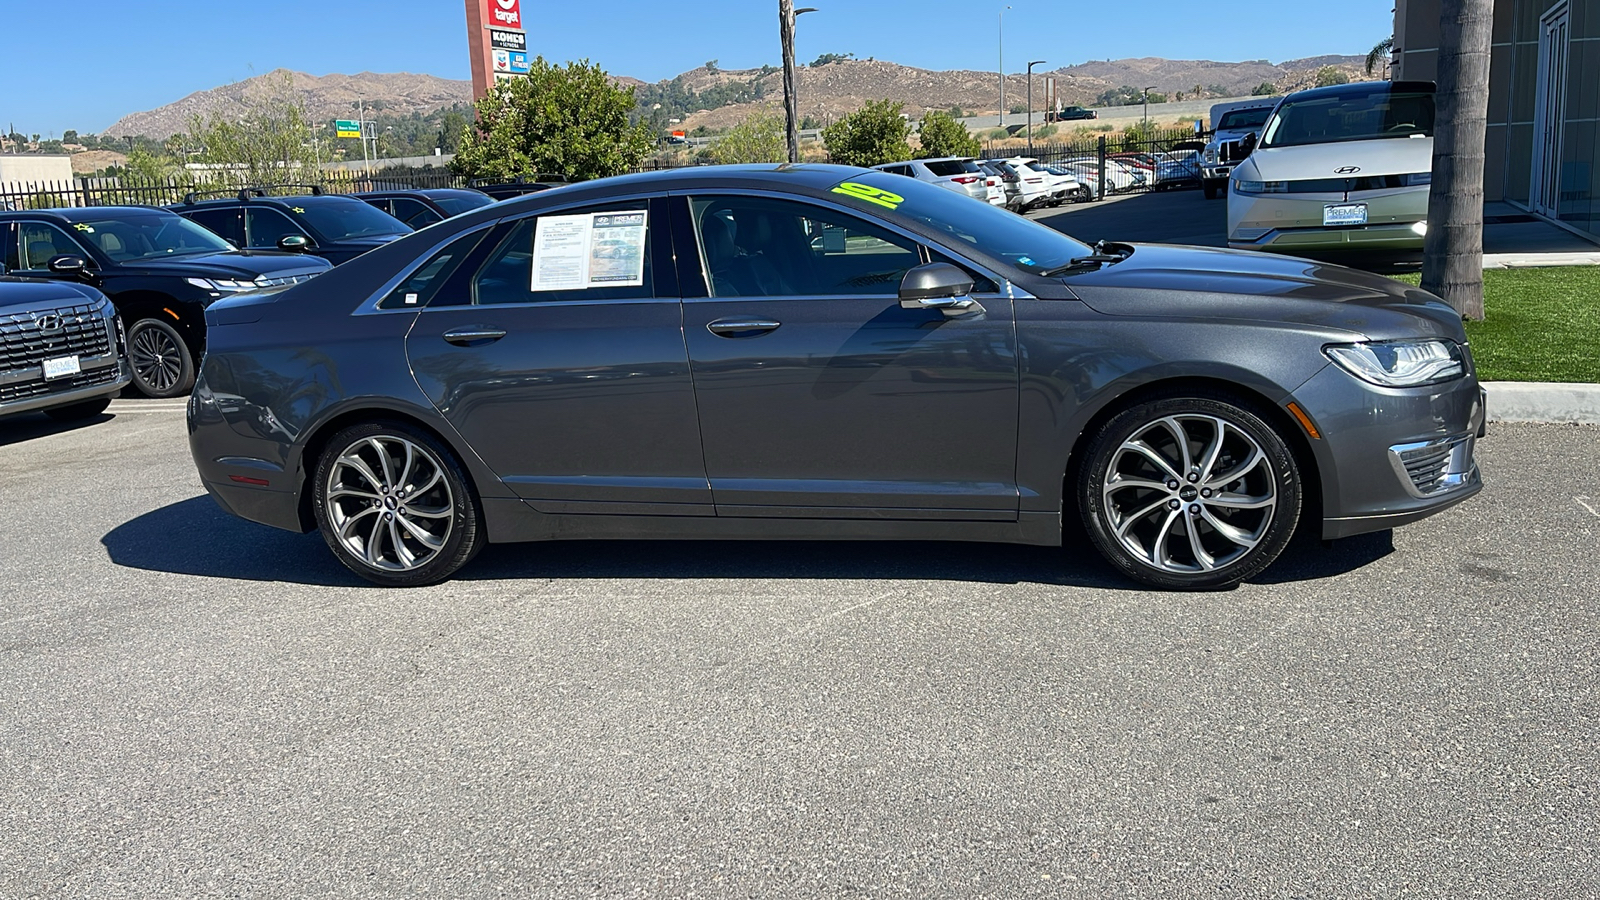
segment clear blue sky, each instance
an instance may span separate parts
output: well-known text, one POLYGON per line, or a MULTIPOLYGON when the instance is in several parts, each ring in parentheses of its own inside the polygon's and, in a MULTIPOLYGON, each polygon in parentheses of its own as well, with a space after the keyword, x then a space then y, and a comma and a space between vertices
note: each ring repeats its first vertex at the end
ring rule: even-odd
MULTIPOLYGON (((314 74, 405 71, 468 78, 464 0, 277 0, 241 3, 236 0, 75 0, 71 3, 3 0, 0 27, 6 38, 0 62, 0 126, 14 125, 23 133, 99 132, 124 114, 171 103, 191 93, 284 67, 314 74)), ((1019 72, 1029 59, 1046 59, 1045 69, 1096 59, 1151 56, 1228 61, 1266 58, 1274 62, 1331 53, 1363 53, 1392 31, 1392 0, 1230 0, 1217 6, 1185 0, 1063 3, 1058 0, 1013 0, 1005 18, 1006 69, 1019 72), (1212 22, 1197 21, 1199 10, 1210 10, 1212 22)), ((532 50, 556 61, 587 57, 613 73, 657 81, 716 58, 725 69, 780 63, 775 0, 562 0, 522 0, 532 50)), ((821 8, 798 22, 797 57, 803 63, 825 52, 850 52, 930 69, 996 69, 996 13, 1007 4, 990 0, 799 0, 795 5, 821 8)))

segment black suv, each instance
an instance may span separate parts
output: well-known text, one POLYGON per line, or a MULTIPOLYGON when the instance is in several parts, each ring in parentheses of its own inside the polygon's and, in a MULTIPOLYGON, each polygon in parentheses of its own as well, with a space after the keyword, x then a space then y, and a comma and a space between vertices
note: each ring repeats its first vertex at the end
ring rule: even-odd
POLYGON ((325 194, 319 185, 287 185, 270 188, 246 188, 219 199, 203 199, 207 193, 190 193, 182 203, 166 207, 212 231, 234 246, 251 250, 272 249, 309 253, 338 265, 414 230, 392 216, 353 197, 325 194), (310 194, 295 196, 272 196, 271 190, 309 189, 310 194))
POLYGON ((39 410, 60 421, 93 417, 106 409, 112 399, 131 379, 124 356, 123 337, 114 307, 101 292, 87 285, 8 277, 4 265, 0 265, 0 415, 39 410))
POLYGON ((193 382, 196 362, 204 350, 204 309, 221 296, 303 281, 330 268, 326 261, 283 252, 241 252, 205 229, 175 214, 156 207, 86 207, 65 209, 0 212, 0 234, 4 266, 14 275, 90 284, 110 298, 125 324, 135 387, 150 397, 172 397, 187 393, 193 382))
POLYGON ((413 229, 420 229, 437 222, 494 203, 495 199, 478 190, 450 188, 410 189, 395 188, 366 191, 349 194, 391 215, 413 229))

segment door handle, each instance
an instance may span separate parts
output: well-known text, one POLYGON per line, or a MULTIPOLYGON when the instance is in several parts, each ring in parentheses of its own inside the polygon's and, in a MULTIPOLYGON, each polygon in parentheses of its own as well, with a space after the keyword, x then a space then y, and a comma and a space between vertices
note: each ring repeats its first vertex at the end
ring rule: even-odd
POLYGON ((445 341, 460 346, 477 346, 491 343, 505 337, 507 332, 502 329, 484 326, 471 326, 454 329, 441 335, 445 341))
POLYGON ((781 323, 771 320, 747 318, 726 318, 713 321, 707 325, 709 331, 717 336, 732 338, 757 336, 771 332, 780 327, 781 323))

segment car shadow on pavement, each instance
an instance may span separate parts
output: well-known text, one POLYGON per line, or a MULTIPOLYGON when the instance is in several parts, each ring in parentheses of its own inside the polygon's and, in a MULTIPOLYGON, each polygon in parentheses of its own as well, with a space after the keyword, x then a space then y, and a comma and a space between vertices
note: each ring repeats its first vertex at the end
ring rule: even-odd
POLYGON ((68 422, 58 421, 49 417, 42 413, 21 415, 11 418, 0 420, 0 447, 48 436, 65 433, 110 421, 115 417, 104 413, 92 417, 68 422))
POLYGON ((117 526, 100 538, 113 564, 131 568, 205 577, 346 587, 368 584, 343 567, 329 552, 318 534, 300 535, 242 520, 223 511, 207 494, 159 508, 117 526))
MULTIPOLYGON (((722 541, 574 541, 491 545, 455 577, 462 580, 662 578, 695 579, 939 580, 1003 584, 1029 583, 1077 587, 1134 590, 1139 586, 1119 575, 1080 538, 1069 541, 1073 549, 996 544, 933 542, 722 541)), ((205 577, 343 587, 368 585, 337 562, 317 534, 299 535, 236 519, 203 495, 154 510, 111 529, 101 541, 113 563, 132 568, 205 577)), ((1363 567, 1393 551, 1389 531, 1340 541, 1329 548, 1314 540, 1297 540, 1254 584, 1273 584, 1325 578, 1363 567)))

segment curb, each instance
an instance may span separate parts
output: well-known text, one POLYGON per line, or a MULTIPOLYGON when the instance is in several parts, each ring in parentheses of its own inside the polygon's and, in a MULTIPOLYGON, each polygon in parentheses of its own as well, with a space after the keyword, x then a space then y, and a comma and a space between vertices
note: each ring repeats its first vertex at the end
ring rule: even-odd
POLYGON ((1538 267, 1555 267, 1600 265, 1600 250, 1579 252, 1502 253, 1484 253, 1483 258, 1483 266, 1484 270, 1538 267))
POLYGON ((1600 424, 1600 384, 1519 382, 1485 382, 1481 384, 1488 393, 1487 406, 1488 420, 1492 422, 1523 422, 1600 424))

